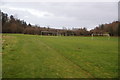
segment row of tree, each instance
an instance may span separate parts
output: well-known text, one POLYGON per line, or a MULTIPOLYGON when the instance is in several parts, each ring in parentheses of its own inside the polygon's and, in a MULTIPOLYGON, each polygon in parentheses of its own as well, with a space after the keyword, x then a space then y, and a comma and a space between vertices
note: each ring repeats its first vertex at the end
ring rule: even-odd
POLYGON ((93 33, 101 34, 102 33, 107 33, 111 35, 112 36, 120 36, 119 30, 120 32, 120 22, 118 21, 114 21, 114 22, 107 24, 102 24, 90 31, 93 33))
POLYGON ((120 22, 118 21, 117 21, 111 22, 113 23, 99 25, 99 26, 89 31, 85 28, 73 28, 72 30, 64 28, 62 29, 55 29, 47 27, 42 27, 35 25, 28 24, 23 20, 17 19, 13 17, 15 16, 11 15, 10 17, 5 13, 1 12, 2 16, 2 33, 17 33, 28 34, 43 35, 54 35, 52 34, 56 35, 71 36, 88 36, 94 33, 97 34, 102 34, 107 33, 111 35, 112 36, 120 36, 119 32, 118 32, 120 28, 120 22))

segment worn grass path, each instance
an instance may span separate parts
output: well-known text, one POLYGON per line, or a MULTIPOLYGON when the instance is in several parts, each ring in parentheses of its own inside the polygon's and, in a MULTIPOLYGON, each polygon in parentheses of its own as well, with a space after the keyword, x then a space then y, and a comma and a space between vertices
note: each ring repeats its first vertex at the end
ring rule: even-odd
POLYGON ((5 40, 4 44, 3 45, 3 77, 6 78, 104 78, 117 77, 117 53, 117 39, 115 38, 111 38, 111 40, 107 40, 107 38, 96 38, 92 41, 90 37, 59 37, 43 36, 33 35, 13 34, 3 34, 3 40, 5 40))

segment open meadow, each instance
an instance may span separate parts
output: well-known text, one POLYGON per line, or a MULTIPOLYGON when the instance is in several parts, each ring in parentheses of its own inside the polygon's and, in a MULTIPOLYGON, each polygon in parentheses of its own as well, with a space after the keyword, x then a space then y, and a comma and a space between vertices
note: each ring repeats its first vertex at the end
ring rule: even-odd
POLYGON ((113 78, 118 77, 118 38, 116 37, 110 37, 110 39, 107 38, 109 37, 94 37, 93 39, 90 37, 70 36, 45 36, 35 35, 17 34, 3 34, 2 41, 3 41, 2 50, 2 74, 3 78, 113 78))

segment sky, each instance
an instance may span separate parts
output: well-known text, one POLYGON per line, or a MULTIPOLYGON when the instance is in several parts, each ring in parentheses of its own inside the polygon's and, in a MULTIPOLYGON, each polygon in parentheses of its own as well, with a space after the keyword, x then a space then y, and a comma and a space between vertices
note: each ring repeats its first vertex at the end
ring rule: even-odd
POLYGON ((18 19, 24 20, 28 23, 30 23, 34 25, 38 25, 42 27, 45 27, 43 26, 54 28, 61 29, 64 27, 69 28, 67 29, 77 28, 81 28, 85 27, 89 30, 92 29, 101 24, 110 23, 118 20, 118 4, 117 0, 114 2, 109 2, 106 0, 106 2, 87 2, 75 1, 75 0, 71 2, 65 1, 60 2, 52 1, 37 1, 33 0, 27 1, 14 1, 3 0, 5 1, 1 1, 0 8, 1 6, 1 11, 6 13, 9 15, 14 15, 16 19, 17 18, 20 18, 18 19))

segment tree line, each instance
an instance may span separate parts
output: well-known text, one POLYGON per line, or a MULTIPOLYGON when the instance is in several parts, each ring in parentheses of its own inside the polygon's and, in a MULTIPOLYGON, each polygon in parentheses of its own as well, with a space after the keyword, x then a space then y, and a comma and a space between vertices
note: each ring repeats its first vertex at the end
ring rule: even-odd
POLYGON ((111 35, 109 36, 120 36, 119 29, 120 31, 120 23, 119 21, 115 21, 111 23, 107 24, 102 24, 89 31, 84 27, 85 28, 79 28, 67 29, 65 28, 61 29, 57 29, 46 27, 41 27, 37 25, 31 25, 30 23, 28 24, 23 20, 21 20, 16 18, 15 19, 13 15, 9 16, 8 15, 8 14, 1 12, 2 18, 2 33, 14 33, 27 34, 42 35, 56 35, 71 36, 90 36, 92 34, 104 34, 106 33, 111 35))
POLYGON ((102 33, 107 33, 111 35, 109 36, 120 36, 120 31, 119 33, 120 29, 120 22, 118 21, 114 21, 114 22, 107 24, 102 24, 97 27, 96 27, 92 30, 90 31, 93 33, 101 34, 102 33))

